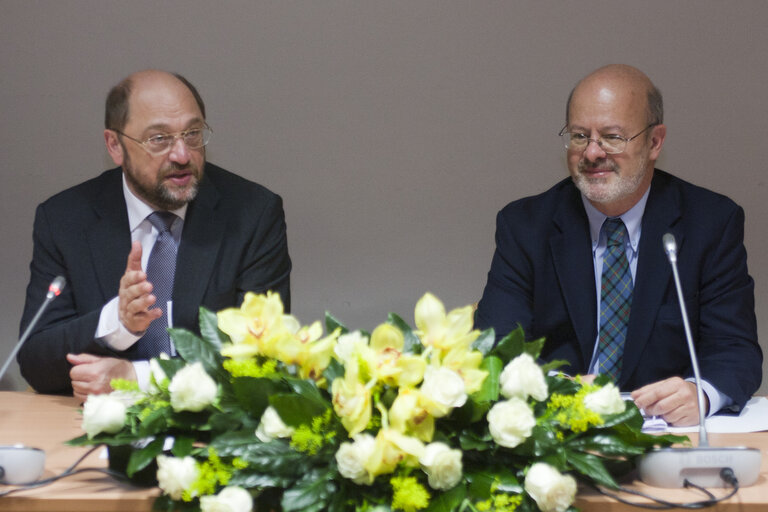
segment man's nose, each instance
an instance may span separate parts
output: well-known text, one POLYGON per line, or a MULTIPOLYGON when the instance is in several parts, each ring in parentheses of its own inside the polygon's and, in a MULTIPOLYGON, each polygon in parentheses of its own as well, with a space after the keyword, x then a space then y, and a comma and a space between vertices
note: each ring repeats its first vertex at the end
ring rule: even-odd
POLYGON ((182 137, 177 137, 173 142, 169 155, 169 159, 174 162, 182 164, 188 163, 190 159, 190 150, 184 142, 182 137))
POLYGON ((593 162, 607 157, 607 154, 596 140, 590 138, 584 152, 584 156, 588 161, 593 162))

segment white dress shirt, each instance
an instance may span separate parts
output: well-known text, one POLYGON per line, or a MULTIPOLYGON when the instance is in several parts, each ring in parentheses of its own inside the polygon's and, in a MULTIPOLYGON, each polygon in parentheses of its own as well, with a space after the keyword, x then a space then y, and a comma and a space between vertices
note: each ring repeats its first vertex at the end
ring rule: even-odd
MULTIPOLYGON (((607 237, 601 228, 607 216, 599 211, 582 195, 582 200, 589 220, 596 288, 598 335, 596 339, 592 358, 589 368, 589 373, 598 375, 600 362, 598 349, 599 335, 603 255, 607 249, 607 237)), ((629 210, 620 216, 627 229, 628 238, 625 242, 625 249, 633 281, 635 281, 638 258, 638 251, 641 234, 642 218, 650 190, 650 187, 639 201, 629 210)), ((730 397, 721 393, 707 381, 702 379, 702 388, 709 401, 709 416, 732 403, 730 397)), ((693 377, 685 380, 693 382, 693 377)), ((661 251, 661 239, 658 245, 661 251)))
MULTIPOLYGON (((141 267, 145 272, 150 253, 159 233, 147 219, 154 209, 131 192, 123 174, 123 191, 126 203, 132 241, 140 241, 142 246, 142 254, 141 267)), ((119 319, 119 297, 116 296, 102 307, 95 337, 116 350, 128 350, 144 333, 134 334, 125 328, 119 319)), ((149 361, 133 361, 140 389, 146 389, 149 383, 149 361)), ((181 237, 187 204, 172 212, 180 218, 172 223, 171 232, 178 247, 181 237)), ((172 303, 168 302, 168 322, 172 322, 172 303)), ((174 351, 173 343, 170 350, 174 351)))

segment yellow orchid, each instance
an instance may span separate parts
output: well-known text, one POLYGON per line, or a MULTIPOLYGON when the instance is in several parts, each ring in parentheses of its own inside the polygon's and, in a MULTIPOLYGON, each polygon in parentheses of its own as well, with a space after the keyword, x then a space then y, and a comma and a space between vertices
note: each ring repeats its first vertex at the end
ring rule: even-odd
POLYGON ((471 305, 455 309, 446 314, 444 304, 431 293, 426 293, 417 303, 415 309, 415 321, 422 344, 428 347, 433 347, 442 353, 457 348, 468 349, 481 332, 477 330, 472 330, 473 324, 473 309, 471 305))
POLYGON ((370 389, 360 381, 358 363, 354 358, 347 363, 345 374, 343 378, 337 378, 332 382, 331 389, 334 410, 340 418, 343 425, 351 437, 365 429, 370 421, 372 408, 371 395, 370 389))
POLYGON ((218 326, 221 331, 229 335, 232 343, 225 345, 222 349, 222 354, 228 357, 238 358, 251 357, 259 354, 269 357, 276 357, 275 348, 280 345, 281 341, 298 329, 298 322, 294 317, 284 314, 284 309, 279 294, 270 291, 265 295, 248 292, 245 296, 244 300, 240 308, 228 308, 217 313, 218 326))
POLYGON ((461 348, 457 348, 450 351, 443 357, 442 366, 449 368, 459 374, 464 381, 467 394, 472 394, 480 390, 485 379, 488 375, 487 371, 478 369, 483 359, 483 355, 478 351, 467 351, 461 348))
POLYGON ((307 350, 310 345, 321 337, 323 333, 322 327, 319 321, 316 321, 309 326, 301 327, 293 336, 282 339, 280 344, 275 347, 276 358, 287 364, 299 364, 304 352, 307 350))
POLYGON ((421 404, 421 392, 416 389, 401 387, 397 396, 389 410, 388 419, 391 427, 402 433, 412 435, 422 441, 427 442, 431 442, 433 438, 435 429, 435 423, 434 419, 421 404))
POLYGON ((377 434, 375 439, 373 452, 369 458, 364 464, 365 470, 374 477, 378 475, 392 473, 400 463, 413 467, 418 467, 419 459, 424 454, 424 444, 416 438, 404 435, 391 428, 381 428, 377 434))
POLYGON ((324 338, 307 344, 306 348, 301 354, 299 360, 300 369, 299 374, 301 378, 309 378, 318 380, 323 372, 329 365, 341 329, 337 328, 334 332, 324 338))

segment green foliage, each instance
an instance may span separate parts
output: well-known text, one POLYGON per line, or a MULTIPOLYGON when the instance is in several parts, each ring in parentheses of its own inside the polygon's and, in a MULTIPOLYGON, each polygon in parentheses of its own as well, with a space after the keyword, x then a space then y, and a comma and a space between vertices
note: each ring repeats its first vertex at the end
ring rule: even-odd
MULTIPOLYGON (((167 377, 128 408, 123 429, 116 433, 77 437, 67 443, 74 446, 100 444, 129 449, 125 471, 128 477, 150 469, 157 456, 164 453, 166 436, 174 437, 169 456, 195 458, 198 478, 185 492, 186 503, 162 496, 155 502, 155 510, 198 510, 199 496, 214 494, 226 486, 239 486, 252 491, 261 510, 278 508, 287 512, 391 512, 397 510, 416 512, 535 511, 537 505, 524 489, 525 474, 534 462, 545 462, 560 471, 603 486, 615 487, 617 476, 631 469, 637 458, 654 447, 683 442, 688 438, 668 435, 654 436, 641 433, 643 417, 632 403, 621 413, 604 415, 586 409, 583 397, 609 383, 603 376, 587 387, 577 379, 546 375, 568 362, 556 361, 541 365, 548 392, 546 399, 523 398, 533 412, 536 424, 528 437, 513 448, 497 445, 486 420, 493 405, 508 399, 500 393, 502 372, 508 363, 525 352, 538 361, 545 340, 527 341, 521 327, 496 342, 493 329, 463 334, 461 349, 482 354, 482 363, 461 354, 452 361, 456 369, 470 359, 475 369, 488 373, 477 391, 447 414, 429 418, 436 428, 432 438, 423 442, 438 441, 462 452, 462 479, 449 490, 431 489, 427 475, 418 464, 401 464, 375 475, 372 485, 359 485, 342 475, 342 464, 335 457, 342 443, 353 443, 338 414, 341 400, 334 400, 330 388, 333 382, 346 376, 345 364, 333 355, 317 380, 299 378, 302 369, 297 361, 260 355, 239 359, 224 358, 221 349, 232 346, 229 336, 219 329, 216 313, 200 307, 200 337, 184 329, 170 329, 179 358, 156 361, 167 377), (185 366, 199 362, 216 384, 217 398, 199 411, 178 411, 173 408, 168 384, 185 366), (292 434, 263 443, 261 419, 270 406, 292 434)), ((353 393, 369 393, 371 412, 363 433, 372 436, 395 421, 389 416, 401 390, 388 379, 377 380, 382 361, 400 356, 398 349, 372 357, 354 356, 361 381, 353 393)), ((421 340, 424 334, 414 330, 399 316, 391 312, 386 321, 404 334, 403 352, 436 366, 442 363, 434 347, 421 340)), ((325 321, 327 332, 350 332, 339 320, 326 312, 325 321)), ((411 407, 422 415, 408 421, 424 421, 430 414, 421 402, 411 407)), ((133 383, 116 380, 114 386, 124 392, 138 392, 133 383)), ((416 436, 406 428, 398 435, 416 436)), ((396 442, 380 450, 396 450, 396 442)))

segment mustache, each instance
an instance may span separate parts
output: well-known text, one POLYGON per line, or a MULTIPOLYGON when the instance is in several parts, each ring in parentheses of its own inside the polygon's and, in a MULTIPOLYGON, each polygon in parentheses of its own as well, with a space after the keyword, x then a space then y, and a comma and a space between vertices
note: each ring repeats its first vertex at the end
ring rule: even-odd
POLYGON ((592 170, 597 168, 606 169, 614 172, 618 171, 619 167, 615 162, 611 160, 605 159, 598 160, 594 162, 590 162, 584 159, 581 159, 578 164, 578 171, 592 170))
POLYGON ((196 176, 199 175, 199 168, 191 163, 184 164, 180 164, 176 162, 171 162, 167 165, 161 169, 161 176, 163 177, 180 172, 186 173, 190 173, 196 176))

